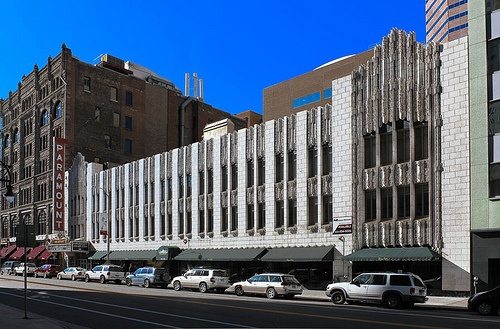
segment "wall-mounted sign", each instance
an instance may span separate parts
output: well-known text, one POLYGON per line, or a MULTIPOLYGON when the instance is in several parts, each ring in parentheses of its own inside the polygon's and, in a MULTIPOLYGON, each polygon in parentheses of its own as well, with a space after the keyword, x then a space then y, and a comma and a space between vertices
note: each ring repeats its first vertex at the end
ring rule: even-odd
POLYGON ((71 250, 71 244, 51 244, 47 246, 48 251, 53 252, 70 252, 71 250))
POLYGON ((64 215, 64 194, 65 172, 65 149, 64 145, 67 141, 62 138, 54 137, 53 140, 54 149, 53 174, 53 198, 54 220, 54 231, 58 231, 62 232, 65 230, 64 215))
POLYGON ((332 226, 332 230, 333 234, 347 234, 352 233, 352 217, 341 217, 337 218, 333 218, 332 226))
POLYGON ((106 236, 108 232, 108 217, 107 213, 99 213, 99 234, 102 235, 106 236))
POLYGON ((86 241, 72 241, 71 243, 72 251, 75 252, 81 252, 85 253, 88 252, 89 248, 88 242, 86 241))

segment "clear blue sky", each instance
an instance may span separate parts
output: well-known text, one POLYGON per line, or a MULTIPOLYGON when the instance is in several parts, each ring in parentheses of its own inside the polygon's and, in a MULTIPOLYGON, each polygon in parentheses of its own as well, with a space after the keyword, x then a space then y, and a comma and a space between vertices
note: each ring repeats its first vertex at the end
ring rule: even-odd
POLYGON ((424 0, 383 0, 379 1, 359 0, 326 0, 286 1, 268 0, 240 1, 235 0, 187 1, 110 1, 58 1, 7 0, 1 2, 0 27, 0 98, 6 98, 9 90, 15 90, 23 74, 29 73, 36 62, 42 68, 46 63, 48 55, 57 55, 63 42, 73 51, 74 56, 91 64, 98 55, 106 53, 143 65, 174 82, 180 89, 184 90, 184 72, 196 72, 204 80, 205 102, 234 114, 250 108, 262 113, 262 91, 266 87, 306 72, 326 62, 345 55, 362 52, 374 46, 394 27, 416 32, 418 41, 425 41, 425 17, 424 0))

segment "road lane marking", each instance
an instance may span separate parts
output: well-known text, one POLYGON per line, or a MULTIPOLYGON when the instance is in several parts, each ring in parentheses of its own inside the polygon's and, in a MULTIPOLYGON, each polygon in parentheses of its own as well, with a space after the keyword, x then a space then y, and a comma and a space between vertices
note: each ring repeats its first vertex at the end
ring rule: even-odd
MULTIPOLYGON (((152 325, 168 328, 173 328, 180 329, 180 327, 177 327, 160 323, 144 320, 133 318, 112 314, 102 312, 88 309, 74 306, 67 305, 50 301, 38 299, 35 301, 64 307, 93 313, 110 317, 113 317, 147 324, 152 325)), ((13 294, 2 292, 0 292, 1 294, 22 298, 24 297, 13 294)), ((59 320, 57 321, 66 322, 59 320)), ((31 299, 31 297, 27 299, 31 299)))

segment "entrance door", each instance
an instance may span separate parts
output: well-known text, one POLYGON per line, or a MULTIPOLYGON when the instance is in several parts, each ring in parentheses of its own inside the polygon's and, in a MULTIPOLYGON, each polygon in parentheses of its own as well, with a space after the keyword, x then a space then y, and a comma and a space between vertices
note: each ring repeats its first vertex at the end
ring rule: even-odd
POLYGON ((488 261, 488 288, 491 289, 500 285, 500 258, 490 258, 488 261))

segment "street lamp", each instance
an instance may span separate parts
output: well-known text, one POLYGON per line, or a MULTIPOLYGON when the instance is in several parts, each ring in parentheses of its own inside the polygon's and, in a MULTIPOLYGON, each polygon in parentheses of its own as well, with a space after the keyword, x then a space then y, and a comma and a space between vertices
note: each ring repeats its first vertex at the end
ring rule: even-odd
POLYGON ((0 159, 1 171, 0 182, 3 182, 7 184, 6 189, 6 191, 4 195, 5 196, 8 203, 10 203, 14 202, 15 197, 13 192, 12 183, 12 177, 11 173, 10 166, 6 164, 1 160, 0 159))
MULTIPOLYGON (((99 187, 100 191, 101 189, 106 198, 104 204, 105 202, 105 212, 102 213, 102 215, 105 215, 106 221, 106 234, 100 234, 106 236, 107 247, 106 264, 110 264, 109 253, 110 255, 110 237, 111 223, 108 214, 109 210, 110 212, 111 204, 111 196, 105 191, 103 187, 99 187)), ((101 225, 101 223, 98 224, 101 225)))
POLYGON ((345 275, 345 259, 344 261, 345 253, 345 238, 344 236, 340 236, 339 239, 342 243, 343 248, 342 249, 342 270, 343 278, 345 281, 346 276, 345 275))

